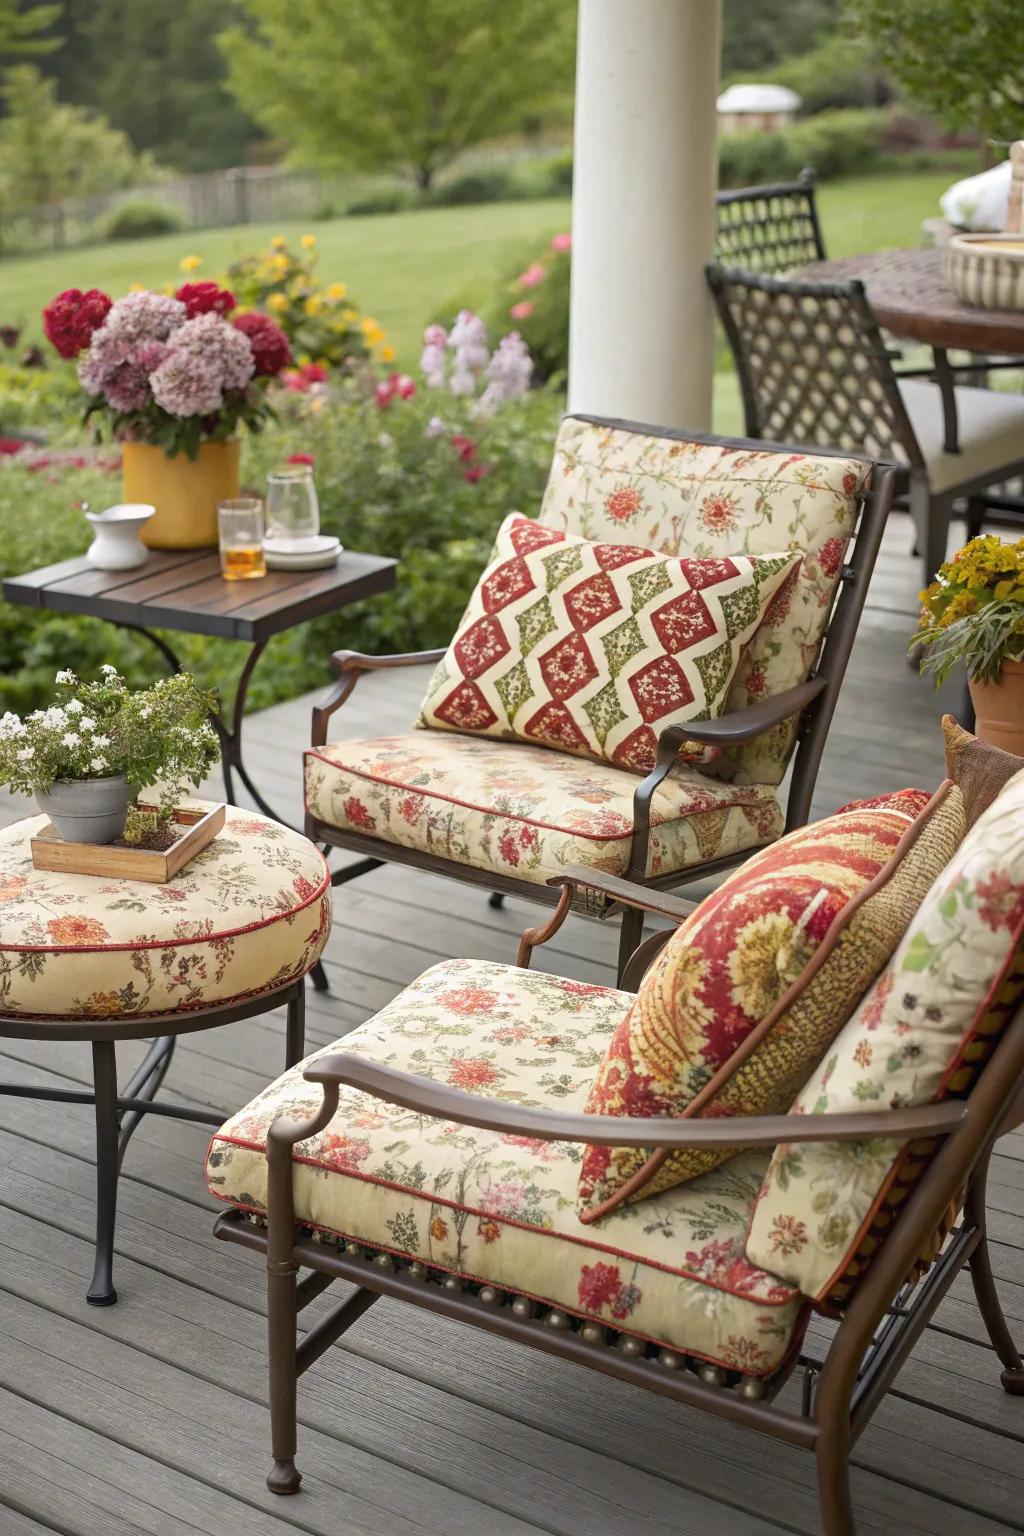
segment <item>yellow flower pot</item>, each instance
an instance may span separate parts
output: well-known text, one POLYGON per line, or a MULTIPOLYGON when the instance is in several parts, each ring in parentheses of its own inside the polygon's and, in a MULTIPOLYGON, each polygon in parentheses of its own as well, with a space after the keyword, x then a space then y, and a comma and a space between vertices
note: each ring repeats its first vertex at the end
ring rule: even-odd
POLYGON ((143 541, 149 548, 182 549, 213 547, 218 543, 217 502, 238 496, 240 446, 237 439, 223 442, 204 442, 194 460, 183 453, 169 456, 157 446, 135 442, 125 443, 123 457, 123 497, 126 502, 152 504, 157 511, 142 530, 143 541))

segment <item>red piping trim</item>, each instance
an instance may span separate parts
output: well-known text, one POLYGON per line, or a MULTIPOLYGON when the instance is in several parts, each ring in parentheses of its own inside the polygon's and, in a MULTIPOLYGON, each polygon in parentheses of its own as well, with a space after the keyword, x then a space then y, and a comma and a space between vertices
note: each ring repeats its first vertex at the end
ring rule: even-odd
POLYGON ((108 953, 169 948, 177 949, 200 944, 207 944, 257 931, 296 916, 322 897, 330 886, 330 872, 325 859, 317 850, 325 871, 322 882, 313 895, 306 898, 298 905, 264 920, 235 928, 191 937, 157 940, 89 945, 18 945, 0 941, 0 953, 52 953, 65 954, 108 953))
MULTIPOLYGON (((590 1239, 551 1231, 432 1194, 428 1196, 414 1188, 353 1170, 341 1170, 315 1157, 293 1153, 293 1161, 317 1168, 341 1178, 351 1178, 377 1187, 389 1189, 431 1205, 442 1205, 452 1210, 543 1236, 550 1236, 653 1268, 680 1278, 685 1278, 758 1306, 773 1307, 789 1305, 792 1299, 800 1294, 796 1287, 788 1287, 791 1293, 786 1299, 764 1300, 718 1284, 702 1276, 590 1239)), ((210 1149, 218 1141, 266 1156, 265 1145, 216 1132, 211 1138, 210 1149)), ((220 1195, 210 1186, 207 1180, 211 1193, 231 1204, 236 1204, 228 1196, 220 1195)))
MULTIPOLYGON (((492 806, 477 805, 452 796, 378 775, 373 775, 327 757, 312 749, 306 749, 304 755, 359 777, 368 783, 384 784, 393 788, 443 801, 477 813, 493 815, 502 819, 596 842, 624 841, 633 837, 634 829, 614 834, 589 833, 576 828, 557 825, 512 812, 498 811, 492 806)), ((652 830, 695 815, 723 809, 773 803, 768 799, 749 796, 720 801, 699 811, 684 811, 680 815, 651 821, 652 830)))

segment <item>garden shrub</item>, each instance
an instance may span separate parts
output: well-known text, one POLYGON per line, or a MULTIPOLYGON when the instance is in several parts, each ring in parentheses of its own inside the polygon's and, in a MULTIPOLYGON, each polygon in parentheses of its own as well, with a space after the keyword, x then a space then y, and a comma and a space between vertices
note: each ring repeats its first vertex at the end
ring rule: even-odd
POLYGON ((408 210, 415 202, 412 192, 406 189, 397 188, 365 196, 349 203, 345 210, 347 216, 371 216, 389 214, 408 210))
MULTIPOLYGON (((571 236, 566 232, 549 239, 539 248, 534 244, 526 248, 501 281, 495 294, 481 308, 490 330, 498 334, 514 327, 527 343, 534 361, 533 381, 535 385, 564 383, 568 369, 569 299, 571 236)), ((469 306, 462 295, 460 302, 448 303, 446 312, 469 306)))
POLYGON ((0 361, 0 436, 15 435, 24 430, 43 435, 51 442, 65 442, 81 435, 81 391, 73 366, 62 363, 45 367, 27 367, 0 361))
POLYGON ((805 166, 813 167, 820 181, 869 170, 879 157, 885 131, 886 113, 875 109, 844 109, 820 114, 774 132, 746 131, 722 136, 719 141, 719 184, 724 187, 736 187, 795 178, 805 166))
POLYGON ((507 168, 496 168, 486 171, 468 172, 434 187, 422 199, 427 206, 438 207, 459 206, 492 202, 516 200, 531 195, 513 169, 507 168))
POLYGON ((131 240, 174 233, 182 229, 184 221, 179 211, 172 207, 154 202, 141 200, 123 204, 113 213, 105 228, 104 237, 109 240, 131 240))

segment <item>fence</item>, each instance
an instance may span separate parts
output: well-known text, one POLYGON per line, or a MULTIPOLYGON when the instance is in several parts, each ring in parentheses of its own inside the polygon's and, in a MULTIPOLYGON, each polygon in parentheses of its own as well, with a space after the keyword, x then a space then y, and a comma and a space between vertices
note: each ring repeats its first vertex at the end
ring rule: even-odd
MULTIPOLYGON (((150 203, 176 211, 185 230, 290 220, 331 218, 343 215, 351 203, 395 191, 398 184, 393 177, 360 175, 333 175, 275 167, 241 167, 202 174, 162 178, 152 183, 86 198, 71 199, 10 215, 0 208, 0 251, 10 254, 75 246, 103 240, 113 214, 125 204, 150 203)), ((534 144, 470 151, 448 170, 448 176, 531 160, 560 149, 559 144, 534 144)))

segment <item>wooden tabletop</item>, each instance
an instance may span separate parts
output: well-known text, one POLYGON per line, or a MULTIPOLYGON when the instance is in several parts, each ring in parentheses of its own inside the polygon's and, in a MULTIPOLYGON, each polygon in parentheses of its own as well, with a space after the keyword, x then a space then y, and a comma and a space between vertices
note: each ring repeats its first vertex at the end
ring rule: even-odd
POLYGON ((942 251, 934 246, 891 250, 813 263, 799 269, 800 278, 829 282, 858 279, 864 282, 868 299, 880 324, 896 338, 914 340, 935 347, 1024 356, 1024 311, 996 311, 966 304, 947 286, 942 273, 942 251))
POLYGON ((264 578, 228 581, 222 577, 217 551, 151 551, 144 565, 127 572, 107 572, 94 569, 83 556, 3 580, 3 596, 12 603, 60 612, 81 614, 147 628, 163 628, 257 643, 303 622, 394 587, 396 560, 345 550, 334 566, 314 571, 269 571, 264 578))

